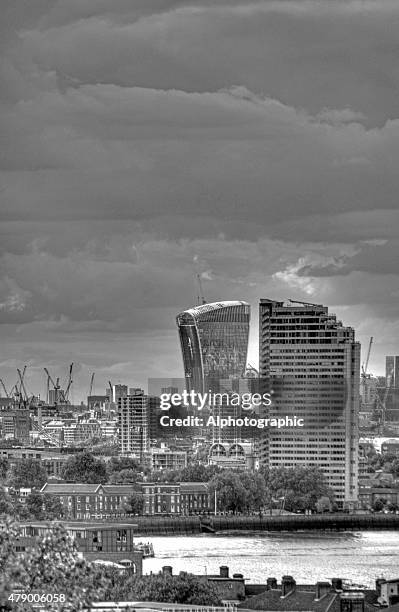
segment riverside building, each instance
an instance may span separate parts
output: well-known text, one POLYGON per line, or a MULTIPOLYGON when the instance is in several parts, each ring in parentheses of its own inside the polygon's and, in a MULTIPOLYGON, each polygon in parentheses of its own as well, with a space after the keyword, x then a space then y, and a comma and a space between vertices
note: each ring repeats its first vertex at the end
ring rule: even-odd
POLYGON ((260 442, 260 461, 272 468, 284 466, 290 468, 300 465, 319 468, 325 475, 327 483, 334 491, 338 507, 355 507, 358 497, 358 422, 360 366, 360 345, 355 340, 355 333, 352 328, 344 326, 325 306, 291 301, 287 303, 268 299, 261 299, 259 313, 259 361, 261 384, 268 390, 273 392, 271 406, 267 409, 269 417, 294 416, 304 419, 304 426, 300 428, 268 429, 260 442))

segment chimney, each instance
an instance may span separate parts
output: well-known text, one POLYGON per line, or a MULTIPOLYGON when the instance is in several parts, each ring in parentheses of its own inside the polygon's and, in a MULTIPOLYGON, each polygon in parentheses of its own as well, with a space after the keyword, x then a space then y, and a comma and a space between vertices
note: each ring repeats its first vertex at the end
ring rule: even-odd
POLYGON ((365 597, 364 593, 351 591, 352 592, 345 592, 340 594, 340 612, 364 612, 365 608, 365 597))
POLYGON ((220 566, 220 577, 224 578, 228 578, 229 576, 229 570, 228 566, 220 566))
POLYGON ((322 599, 322 598, 330 592, 331 586, 329 582, 317 582, 316 585, 316 594, 315 599, 318 600, 322 599))
POLYGON ((268 577, 267 580, 267 589, 269 590, 273 589, 277 589, 278 586, 277 579, 273 577, 268 577))
POLYGON ((382 584, 386 583, 386 579, 382 578, 378 578, 377 580, 376 578, 376 591, 378 596, 381 596, 381 584, 382 584))
POLYGON ((291 576, 283 576, 282 579, 282 597, 286 597, 290 592, 295 590, 296 583, 293 577, 291 576))
POLYGON ((234 575, 233 573, 233 578, 238 579, 243 579, 243 574, 239 573, 235 573, 234 575))
POLYGON ((332 585, 332 589, 336 591, 342 591, 343 589, 343 582, 341 578, 333 578, 331 581, 332 585))
POLYGON ((173 575, 173 571, 172 566, 163 566, 162 569, 162 574, 164 575, 168 575, 172 576, 173 575))

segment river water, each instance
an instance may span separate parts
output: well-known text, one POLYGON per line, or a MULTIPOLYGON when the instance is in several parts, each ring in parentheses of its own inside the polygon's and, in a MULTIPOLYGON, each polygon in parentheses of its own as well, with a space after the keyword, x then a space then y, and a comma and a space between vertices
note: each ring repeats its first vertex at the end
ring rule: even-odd
POLYGON ((329 580, 334 577, 340 577, 356 585, 373 586, 377 577, 399 578, 399 531, 369 531, 353 533, 312 532, 274 533, 257 532, 223 533, 212 535, 205 534, 189 536, 155 536, 150 538, 155 550, 155 558, 143 560, 143 573, 157 572, 165 565, 172 565, 174 573, 186 571, 196 574, 218 574, 220 565, 228 565, 231 574, 240 573, 252 583, 265 583, 268 576, 276 577, 280 581, 283 575, 292 575, 297 583, 312 584, 319 580, 329 580))

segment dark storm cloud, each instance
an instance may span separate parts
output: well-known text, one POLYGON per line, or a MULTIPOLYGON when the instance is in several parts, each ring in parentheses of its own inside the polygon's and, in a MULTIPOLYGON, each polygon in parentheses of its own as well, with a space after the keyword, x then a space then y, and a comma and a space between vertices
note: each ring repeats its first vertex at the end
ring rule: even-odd
MULTIPOLYGON (((398 2, 232 1, 114 0, 6 1, 2 3, 0 80, 0 97, 2 150, 0 154, 0 313, 4 376, 12 376, 19 361, 27 359, 38 374, 44 359, 55 367, 80 358, 82 373, 94 368, 139 384, 149 375, 182 374, 173 316, 196 301, 199 290, 194 280, 200 272, 207 300, 246 299, 255 305, 259 297, 294 297, 331 304, 344 321, 356 326, 363 341, 372 333, 376 336, 375 364, 386 352, 396 351, 398 273, 396 269, 399 213, 397 204, 399 140, 397 43, 398 2)), ((256 354, 256 338, 251 339, 251 358, 256 354)))

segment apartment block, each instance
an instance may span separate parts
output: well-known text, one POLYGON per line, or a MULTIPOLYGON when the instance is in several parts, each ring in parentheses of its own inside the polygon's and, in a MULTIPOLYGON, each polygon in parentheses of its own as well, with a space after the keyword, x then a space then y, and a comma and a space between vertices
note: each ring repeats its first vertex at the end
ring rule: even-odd
POLYGON ((148 397, 142 389, 133 389, 134 393, 123 397, 119 397, 118 402, 118 437, 120 453, 124 455, 130 455, 142 460, 144 453, 148 452, 149 448, 149 426, 148 403, 148 397))

